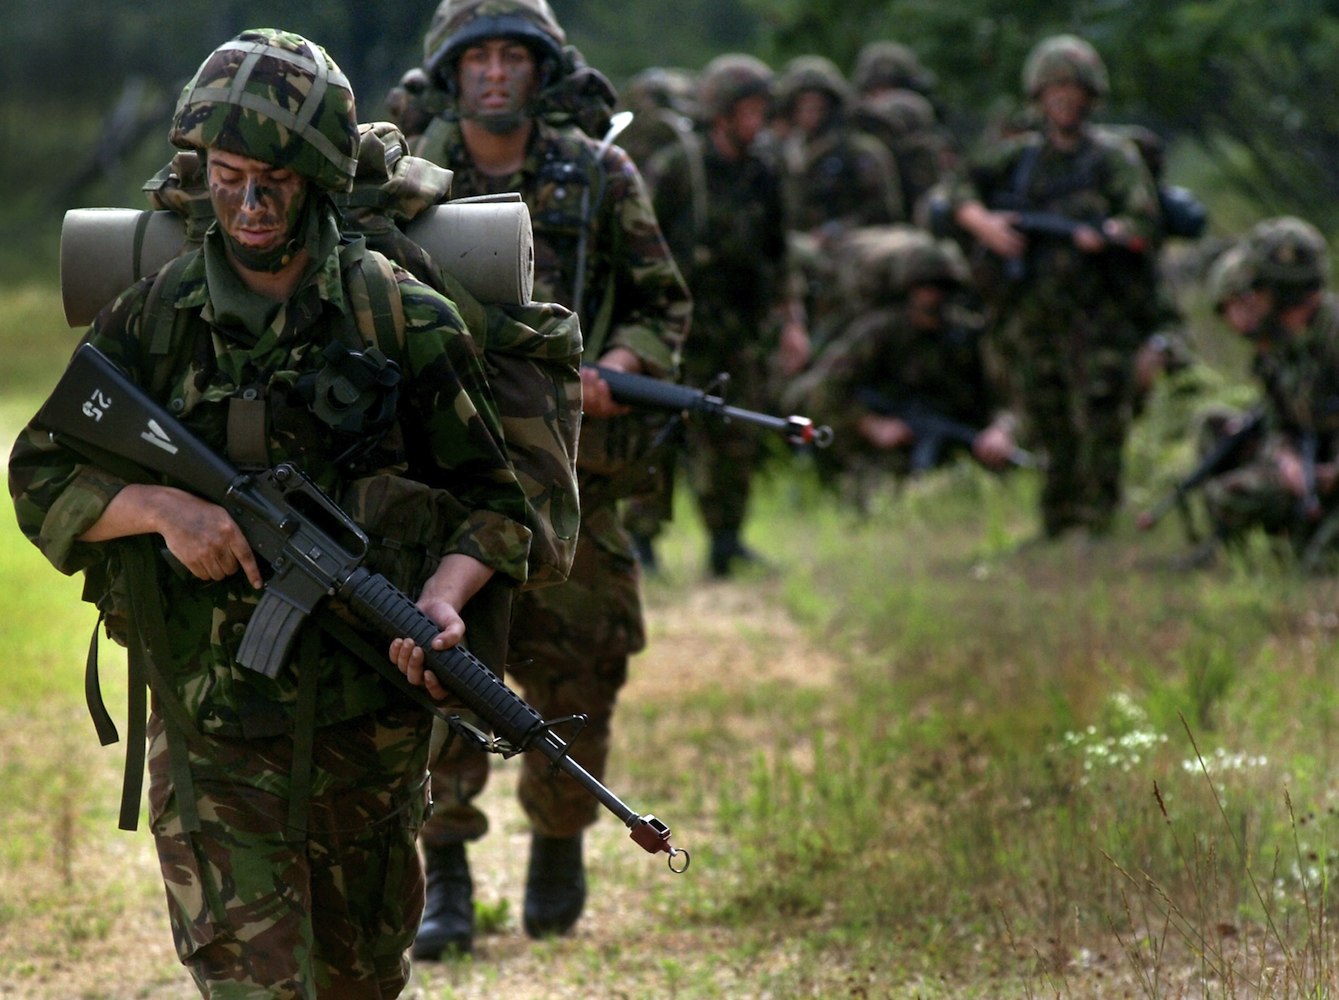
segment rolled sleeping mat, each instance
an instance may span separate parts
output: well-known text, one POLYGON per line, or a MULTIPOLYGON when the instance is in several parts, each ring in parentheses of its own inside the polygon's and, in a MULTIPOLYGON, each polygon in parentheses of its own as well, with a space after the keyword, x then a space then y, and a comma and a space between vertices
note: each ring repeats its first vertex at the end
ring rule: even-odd
MULTIPOLYGON (((123 291, 186 249, 185 220, 175 212, 112 208, 86 208, 67 211, 62 227, 60 253, 60 284, 66 320, 71 327, 86 326, 123 291)), ((433 260, 480 301, 489 304, 521 304, 529 301, 533 290, 533 238, 527 206, 521 201, 463 201, 430 207, 405 226, 405 232, 429 253, 433 260)))

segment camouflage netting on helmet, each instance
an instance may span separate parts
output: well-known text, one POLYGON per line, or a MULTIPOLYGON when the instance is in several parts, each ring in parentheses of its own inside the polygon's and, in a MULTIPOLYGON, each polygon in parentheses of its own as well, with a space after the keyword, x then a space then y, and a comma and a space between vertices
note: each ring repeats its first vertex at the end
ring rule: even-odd
POLYGON ((923 66, 914 51, 904 44, 893 41, 875 41, 867 44, 859 51, 851 82, 859 92, 889 88, 908 89, 927 95, 936 85, 935 75, 923 66))
POLYGON ((1206 279, 1206 288, 1210 303, 1215 310, 1221 312, 1232 298, 1247 293, 1255 282, 1255 273, 1251 265, 1245 245, 1237 244, 1228 248, 1215 259, 1208 272, 1206 279))
POLYGON ((442 0, 434 14, 424 42, 424 68, 440 87, 450 91, 456 61, 463 49, 487 39, 501 37, 518 39, 536 48, 538 56, 559 59, 567 38, 546 0, 442 0))
POLYGON ((698 111, 705 121, 729 114, 738 102, 752 96, 762 95, 770 98, 775 74, 763 61, 747 54, 729 53, 715 58, 704 67, 698 79, 697 98, 698 111))
POLYGON ((1036 98, 1045 86, 1060 83, 1077 83, 1096 97, 1105 97, 1110 91, 1107 69, 1095 49, 1085 40, 1073 35, 1059 35, 1044 39, 1033 48, 1025 62, 1022 77, 1023 90, 1030 98, 1036 98))
POLYGON ((904 297, 914 285, 930 283, 964 285, 969 281, 968 265, 959 248, 951 240, 938 240, 922 230, 908 225, 888 225, 858 228, 844 235, 832 252, 844 301, 867 307, 875 307, 904 297))
POLYGON ((777 97, 783 114, 789 115, 793 110, 795 100, 802 91, 813 90, 827 94, 839 110, 844 110, 850 106, 854 97, 852 89, 836 65, 825 57, 813 55, 795 57, 786 66, 777 87, 777 97))
POLYGON ((1314 287, 1327 284, 1329 276, 1328 248, 1324 237, 1315 226, 1297 217, 1285 216, 1264 220, 1253 227, 1246 239, 1247 258, 1257 282, 1276 287, 1314 287))
POLYGON ((329 191, 349 191, 356 171, 358 136, 354 96, 346 77, 325 50, 298 35, 273 29, 251 29, 215 49, 180 94, 169 137, 174 145, 186 149, 217 149, 293 170, 329 191))

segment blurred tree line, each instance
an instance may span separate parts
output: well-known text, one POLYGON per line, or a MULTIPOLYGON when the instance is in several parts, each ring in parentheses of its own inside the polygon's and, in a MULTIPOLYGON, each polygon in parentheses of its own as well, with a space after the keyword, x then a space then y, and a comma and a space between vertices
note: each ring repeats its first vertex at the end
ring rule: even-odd
MULTIPOLYGON (((648 65, 700 67, 722 50, 752 51, 779 68, 793 55, 821 52, 849 71, 862 43, 887 37, 909 44, 939 79, 938 95, 962 141, 968 144, 989 117, 1019 100, 1019 71, 1029 47, 1042 36, 1060 31, 1080 32, 1094 43, 1110 67, 1114 93, 1102 117, 1147 125, 1166 138, 1195 144, 1235 193, 1260 213, 1297 212, 1332 230, 1339 227, 1339 131, 1334 127, 1331 93, 1339 73, 1339 0, 1072 0, 962 0, 950 5, 931 0, 752 0, 622 0, 618 4, 550 0, 571 41, 619 85, 648 65)), ((169 4, 106 0, 46 0, 39 4, 8 4, 0 40, 0 182, 11 195, 0 208, 0 236, 64 207, 82 204, 128 204, 143 176, 140 162, 121 162, 136 145, 151 147, 144 163, 162 163, 167 149, 162 128, 180 86, 214 45, 248 26, 278 25, 307 34, 330 49, 355 84, 364 120, 381 116, 384 95, 403 70, 417 63, 434 2, 394 3, 383 0, 174 0, 169 4), (111 174, 114 184, 91 183, 111 174)))

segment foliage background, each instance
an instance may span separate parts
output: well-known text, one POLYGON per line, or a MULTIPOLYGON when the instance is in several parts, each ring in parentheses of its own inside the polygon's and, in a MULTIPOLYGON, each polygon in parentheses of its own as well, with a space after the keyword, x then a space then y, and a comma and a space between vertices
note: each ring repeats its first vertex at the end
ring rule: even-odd
MULTIPOLYGON (((1048 33, 1073 30, 1091 39, 1111 67, 1113 92, 1104 117, 1151 126, 1173 144, 1172 177, 1190 170, 1221 232, 1242 229, 1261 214, 1298 213, 1331 230, 1339 219, 1339 135, 1334 127, 1333 90, 1339 75, 1339 4, 1331 0, 1078 0, 1071 2, 968 0, 947 4, 918 0, 682 0, 624 0, 618 4, 552 0, 571 41, 618 84, 652 64, 699 68, 722 50, 749 50, 779 67, 796 54, 819 52, 848 69, 864 41, 891 37, 911 45, 940 80, 938 96, 962 142, 969 144, 990 115, 1017 100, 1019 68, 1031 44, 1048 33)), ((138 203, 138 185, 168 153, 161 128, 178 88, 213 45, 249 25, 280 24, 314 37, 333 52, 361 95, 362 118, 378 118, 383 96, 403 70, 417 63, 432 3, 193 0, 158 2, 49 0, 41 4, 8 4, 0 40, 0 184, 8 194, 0 208, 0 277, 24 276, 35 263, 50 266, 60 212, 72 206, 138 203), (135 109, 155 111, 141 131, 126 137, 124 127, 135 109)))

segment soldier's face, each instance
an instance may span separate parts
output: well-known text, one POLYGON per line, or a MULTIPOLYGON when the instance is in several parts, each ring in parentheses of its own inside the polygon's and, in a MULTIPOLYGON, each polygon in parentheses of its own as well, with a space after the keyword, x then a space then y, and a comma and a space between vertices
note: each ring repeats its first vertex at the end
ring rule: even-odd
POLYGON ((767 123, 770 102, 766 95, 758 94, 739 100, 734 106, 728 119, 727 126, 738 148, 742 151, 750 147, 767 123))
POLYGON ((208 154, 208 182, 215 214, 224 233, 246 250, 264 252, 282 246, 288 242, 300 218, 308 183, 303 176, 258 160, 211 148, 208 154))
POLYGON ((797 95, 794 103, 793 122, 795 128, 805 134, 811 134, 818 131, 827 121, 832 111, 832 99, 827 93, 817 90, 804 90, 797 95))
POLYGON ((1234 331, 1249 338, 1259 330, 1270 307, 1270 302, 1264 294, 1257 290, 1252 290, 1231 296, 1223 303, 1222 314, 1224 320, 1234 331))
POLYGON ((1038 98, 1042 114, 1050 125, 1062 131, 1074 130, 1086 119, 1091 99, 1086 88, 1076 82, 1067 82, 1050 83, 1042 89, 1038 98))
POLYGON ((481 119, 493 119, 518 120, 536 90, 538 69, 534 55, 526 45, 511 39, 487 39, 464 50, 457 68, 460 110, 463 116, 481 119))

